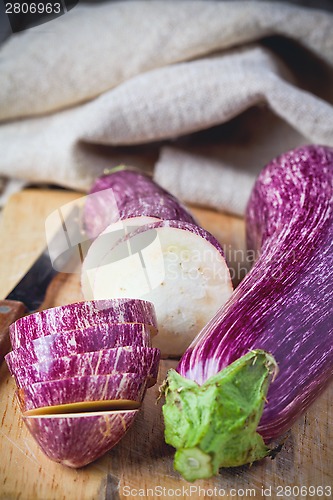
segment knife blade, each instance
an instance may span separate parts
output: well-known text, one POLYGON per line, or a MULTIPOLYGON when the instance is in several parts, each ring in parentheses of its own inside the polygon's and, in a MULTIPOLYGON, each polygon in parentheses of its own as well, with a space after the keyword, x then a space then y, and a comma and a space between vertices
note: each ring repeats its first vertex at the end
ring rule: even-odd
MULTIPOLYGON (((10 349, 9 327, 11 323, 28 313, 36 312, 42 304, 44 300, 48 286, 52 280, 59 271, 70 272, 73 266, 66 267, 73 257, 73 254, 77 258, 77 251, 81 244, 72 246, 68 237, 68 229, 79 228, 78 221, 81 207, 75 204, 71 209, 68 215, 64 218, 59 210, 60 215, 59 220, 60 224, 51 240, 38 257, 27 272, 7 296, 4 300, 0 300, 0 365, 10 349), (61 243, 64 239, 65 234, 68 244, 66 251, 61 247, 57 253, 60 241, 61 243), (49 251, 50 249, 60 256, 55 260, 51 260, 49 251)), ((79 248, 80 259, 82 262, 82 249, 79 248)))

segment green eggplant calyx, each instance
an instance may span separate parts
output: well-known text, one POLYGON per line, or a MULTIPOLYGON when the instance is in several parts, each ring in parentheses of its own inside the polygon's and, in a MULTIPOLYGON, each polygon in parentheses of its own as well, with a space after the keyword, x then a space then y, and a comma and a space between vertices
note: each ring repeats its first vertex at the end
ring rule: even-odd
POLYGON ((211 377, 202 385, 183 377, 173 369, 169 370, 162 388, 165 398, 165 403, 162 407, 165 425, 165 442, 176 448, 174 466, 189 482, 201 478, 208 478, 218 473, 218 468, 239 466, 259 460, 269 455, 271 451, 265 444, 262 438, 256 431, 262 414, 270 381, 277 374, 277 365, 272 355, 262 350, 251 351, 211 377))

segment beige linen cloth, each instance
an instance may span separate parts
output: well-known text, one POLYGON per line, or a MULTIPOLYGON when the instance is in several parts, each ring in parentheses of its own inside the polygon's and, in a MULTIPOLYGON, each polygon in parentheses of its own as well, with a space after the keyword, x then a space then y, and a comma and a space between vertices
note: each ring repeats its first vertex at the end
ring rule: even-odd
POLYGON ((95 177, 106 169, 123 162, 153 170, 155 179, 183 200, 242 215, 257 172, 274 156, 301 144, 319 143, 333 146, 333 15, 327 12, 283 3, 252 1, 136 1, 80 5, 56 20, 11 36, 0 51, 0 176, 42 183, 53 183, 71 188, 87 190, 95 177))

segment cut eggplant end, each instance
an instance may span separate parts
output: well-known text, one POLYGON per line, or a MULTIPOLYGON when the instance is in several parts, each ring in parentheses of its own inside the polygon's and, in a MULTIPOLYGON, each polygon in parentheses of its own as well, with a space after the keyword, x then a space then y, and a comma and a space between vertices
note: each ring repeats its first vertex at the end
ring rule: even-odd
POLYGON ((214 471, 212 464, 212 458, 209 454, 204 452, 199 448, 189 448, 187 449, 181 449, 176 451, 174 461, 174 467, 187 481, 192 482, 198 479, 209 479, 218 471, 214 471))
POLYGON ((109 451, 121 440, 133 423, 139 412, 139 409, 100 411, 45 415, 24 415, 23 419, 29 431, 46 456, 52 460, 66 466, 73 468, 83 467, 94 461, 109 451))
POLYGON ((141 402, 130 400, 107 400, 103 401, 87 401, 51 406, 41 407, 29 410, 23 411, 23 417, 37 416, 78 413, 76 414, 100 411, 99 412, 105 411, 132 410, 139 409, 141 405, 141 402))
POLYGON ((160 349, 163 357, 181 355, 198 333, 232 294, 232 287, 229 270, 225 261, 222 249, 213 236, 192 224, 175 221, 162 221, 148 226, 143 226, 120 242, 101 260, 98 267, 93 270, 91 285, 94 298, 127 297, 145 298, 154 304, 159 326, 159 333, 153 340, 153 345, 160 349))
POLYGON ((107 226, 104 230, 95 240, 90 247, 84 260, 81 275, 81 286, 83 291, 83 295, 87 298, 93 299, 93 291, 90 284, 93 282, 96 268, 104 257, 116 244, 124 236, 134 231, 139 227, 151 223, 158 221, 159 219, 155 217, 143 217, 133 217, 118 221, 107 226))

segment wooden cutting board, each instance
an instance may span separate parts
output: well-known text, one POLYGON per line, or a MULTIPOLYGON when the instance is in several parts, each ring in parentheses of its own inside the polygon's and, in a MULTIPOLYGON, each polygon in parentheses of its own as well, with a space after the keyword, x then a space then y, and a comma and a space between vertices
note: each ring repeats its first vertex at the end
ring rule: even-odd
MULTIPOLYGON (((227 495, 237 499, 252 497, 261 498, 331 498, 330 490, 333 486, 333 385, 329 388, 293 427, 286 440, 283 448, 275 460, 266 459, 255 465, 222 470, 218 477, 206 481, 201 480, 191 485, 182 479, 172 468, 173 449, 164 443, 161 413, 161 403, 156 404, 158 385, 148 391, 142 410, 134 425, 119 445, 94 463, 80 470, 73 470, 52 462, 44 456, 23 424, 14 399, 14 383, 4 363, 0 371, 0 499, 42 500, 61 499, 67 500, 177 497, 208 498, 219 498, 227 495)), ((44 225, 46 216, 55 209, 79 196, 75 193, 64 191, 27 190, 13 196, 4 210, 1 222, 0 298, 4 298, 29 267, 45 244, 44 225)), ((225 247, 236 274, 243 273, 239 250, 244 250, 244 225, 242 220, 206 210, 193 209, 201 224, 215 235, 225 247)), ((78 274, 57 275, 51 284, 43 307, 50 307, 82 299, 78 274)), ((176 365, 175 361, 166 360, 161 363, 159 383, 163 380, 167 369, 176 365)))

